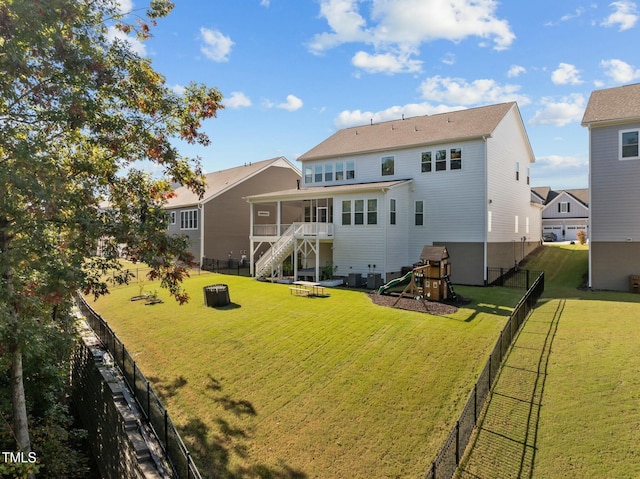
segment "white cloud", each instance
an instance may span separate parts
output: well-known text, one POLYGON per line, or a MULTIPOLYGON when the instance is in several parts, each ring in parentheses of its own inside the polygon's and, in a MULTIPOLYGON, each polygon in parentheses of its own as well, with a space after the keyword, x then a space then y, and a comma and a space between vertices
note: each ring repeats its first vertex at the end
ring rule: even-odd
POLYGON ((536 157, 536 165, 554 170, 568 168, 580 168, 588 166, 588 157, 571 156, 549 155, 550 156, 536 157))
POLYGON ((619 59, 613 59, 609 60, 603 60, 600 65, 606 70, 604 73, 618 83, 628 83, 640 79, 640 69, 637 69, 631 65, 619 59))
POLYGON ((118 12, 122 14, 126 14, 132 11, 134 6, 132 0, 118 0, 117 3, 117 8, 118 12))
POLYGON ((455 54, 451 53, 446 53, 442 59, 442 63, 446 64, 447 65, 454 65, 456 62, 456 58, 455 54))
POLYGON ((201 27, 200 32, 201 39, 204 43, 201 47, 201 52, 208 58, 217 62, 225 62, 229 60, 229 56, 234 42, 228 37, 216 30, 201 27))
POLYGON ((170 88, 176 94, 181 96, 185 93, 186 89, 184 86, 177 84, 170 88))
POLYGON ((260 3, 261 6, 265 7, 269 7, 270 5, 270 0, 261 0, 260 3))
POLYGON ((117 39, 128 43, 132 51, 136 53, 141 56, 147 56, 146 47, 143 42, 132 36, 126 34, 114 26, 109 26, 107 33, 107 40, 112 42, 117 39))
POLYGON ((249 97, 247 97, 244 93, 240 92, 232 92, 229 98, 223 101, 225 106, 231 108, 235 109, 239 108, 252 106, 252 103, 249 97))
POLYGON ((463 79, 457 78, 444 78, 439 76, 435 76, 425 80, 419 87, 425 100, 447 103, 448 104, 477 105, 517 101, 520 106, 530 103, 529 97, 519 94, 520 86, 510 84, 500 85, 491 79, 483 79, 475 80, 470 83, 463 79))
POLYGON ((581 16, 585 13, 585 9, 581 7, 578 7, 575 12, 571 14, 567 14, 562 17, 561 21, 565 22, 575 18, 577 18, 581 16))
POLYGON ((581 94, 573 94, 558 101, 548 97, 542 98, 542 109, 537 110, 534 116, 529 123, 533 125, 544 125, 563 126, 573 122, 580 122, 583 116, 585 108, 585 97, 581 94))
POLYGON ((334 120, 334 125, 339 129, 355 126, 370 124, 371 120, 375 123, 401 119, 403 115, 407 118, 416 116, 429 115, 464 109, 463 106, 432 105, 428 103, 414 103, 401 106, 393 106, 381 111, 376 112, 356 110, 343 110, 334 120))
POLYGON ((288 95, 286 100, 286 102, 278 104, 276 108, 283 109, 289 111, 295 111, 303 107, 303 101, 297 97, 293 95, 288 95))
POLYGON ((630 29, 634 27, 639 18, 637 5, 633 2, 628 0, 620 0, 622 1, 617 1, 610 4, 615 10, 607 19, 602 22, 602 25, 608 27, 619 25, 619 31, 622 31, 630 29))
MULTIPOLYGON (((421 43, 442 39, 454 42, 459 42, 469 37, 479 37, 485 45, 487 40, 493 40, 494 49, 501 50, 508 48, 515 38, 507 21, 497 17, 495 13, 498 3, 493 0, 375 0, 364 2, 360 0, 320 0, 320 16, 327 20, 330 31, 316 34, 308 46, 312 53, 318 54, 342 44, 355 42, 370 45, 375 48, 375 54, 369 55, 370 59, 384 59, 390 52, 400 59, 404 53, 406 58, 402 63, 409 65, 409 56, 416 54, 421 43), (359 9, 364 3, 371 4, 371 9, 359 9)), ((396 63, 388 62, 391 69, 387 71, 395 74, 396 63)), ((402 68, 402 72, 413 71, 414 65, 410 68, 402 68)))
POLYGON ((357 67, 369 73, 386 73, 390 74, 394 73, 417 72, 421 71, 422 62, 418 60, 410 60, 407 55, 395 55, 391 53, 379 54, 371 55, 363 51, 359 51, 352 59, 352 64, 357 67))
POLYGON ((560 63, 558 68, 552 73, 552 80, 554 84, 558 85, 562 85, 567 84, 576 85, 582 83, 580 76, 580 71, 573 65, 565 63, 560 63))
POLYGON ((506 75, 510 78, 514 78, 519 76, 524 73, 526 73, 526 69, 522 66, 518 65, 512 65, 506 75))
POLYGON ((575 156, 566 156, 554 155, 537 157, 535 162, 532 166, 532 182, 536 185, 545 185, 549 186, 555 190, 577 188, 585 188, 588 184, 588 153, 575 156))

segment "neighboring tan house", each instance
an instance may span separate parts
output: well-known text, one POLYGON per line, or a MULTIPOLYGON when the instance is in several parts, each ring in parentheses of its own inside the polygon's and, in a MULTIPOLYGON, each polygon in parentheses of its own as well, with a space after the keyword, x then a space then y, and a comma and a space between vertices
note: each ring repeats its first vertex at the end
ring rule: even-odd
POLYGON ((248 261, 250 245, 249 241, 250 231, 249 219, 250 207, 244 197, 253 194, 258 194, 293 187, 300 181, 300 174, 296 167, 284 157, 279 157, 207 174, 205 194, 202 199, 186 187, 180 187, 175 190, 175 196, 168 201, 166 208, 169 218, 168 233, 187 236, 191 243, 190 251, 201 265, 204 258, 228 261, 230 259, 248 261))
POLYGON ((594 91, 591 95, 581 124, 589 129, 590 207, 589 286, 596 289, 619 290, 629 290, 631 275, 640 275, 640 154, 639 147, 640 125, 640 83, 619 87, 594 91))
POLYGON ((588 235, 589 205, 589 190, 585 188, 554 191, 547 187, 533 187, 532 191, 541 201, 544 206, 542 212, 542 233, 553 233, 557 236, 557 241, 576 241, 578 231, 583 230, 588 235))
POLYGON ((402 119, 340 130, 300 157, 303 180, 301 188, 248 197, 252 207, 251 259, 257 259, 254 273, 258 277, 269 276, 285 258, 292 257, 295 276, 299 277, 301 269, 312 270, 311 276, 318 279, 326 267, 338 276, 378 274, 384 282, 399 276, 404 268, 418 262, 424 246, 447 246, 452 266, 452 279, 459 284, 483 284, 487 278, 487 267, 511 268, 541 242, 541 206, 531 203, 530 166, 535 160, 517 104, 512 102, 442 114, 402 119), (277 223, 260 214, 265 207, 276 212, 277 223), (272 248, 259 258, 257 252, 266 242, 272 248))

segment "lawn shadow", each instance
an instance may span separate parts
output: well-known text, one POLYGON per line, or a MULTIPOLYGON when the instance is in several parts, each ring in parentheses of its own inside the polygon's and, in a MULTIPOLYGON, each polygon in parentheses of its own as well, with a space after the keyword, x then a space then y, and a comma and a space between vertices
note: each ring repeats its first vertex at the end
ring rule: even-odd
POLYGON ((228 304, 223 306, 212 306, 213 309, 217 310, 221 310, 221 311, 238 309, 242 307, 242 306, 236 303, 232 302, 228 304))
POLYGON ((222 392, 224 388, 221 381, 208 373, 204 387, 208 398, 212 403, 221 405, 222 409, 232 413, 232 416, 223 417, 219 416, 205 423, 201 418, 192 418, 185 424, 177 428, 204 479, 240 479, 250 477, 265 479, 304 479, 308 477, 304 472, 294 469, 281 461, 275 466, 258 463, 253 464, 249 455, 250 443, 255 433, 243 418, 257 416, 256 408, 248 400, 235 398, 222 392))
POLYGON ((178 390, 187 385, 188 381, 181 375, 170 381, 164 380, 158 377, 151 376, 146 379, 153 385, 154 389, 160 398, 163 400, 174 397, 177 394, 178 390))
POLYGON ((552 346, 564 308, 564 301, 560 301, 551 319, 530 317, 523 325, 506 357, 461 463, 454 477, 459 478, 490 479, 496 477, 534 477, 535 458, 538 445, 538 431, 543 398, 552 346))

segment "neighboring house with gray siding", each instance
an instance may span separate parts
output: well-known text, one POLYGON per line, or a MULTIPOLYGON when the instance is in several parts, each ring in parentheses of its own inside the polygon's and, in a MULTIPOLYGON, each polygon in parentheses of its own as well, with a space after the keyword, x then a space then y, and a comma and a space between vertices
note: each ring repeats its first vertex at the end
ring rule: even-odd
POLYGON ((577 238, 577 233, 582 230, 588 235, 589 205, 589 190, 586 188, 554 191, 547 187, 533 187, 532 191, 540 200, 544 206, 542 212, 542 233, 555 233, 558 241, 575 241, 577 238))
POLYGON ((451 257, 453 282, 469 284, 484 284, 488 267, 510 268, 541 243, 541 206, 531 203, 530 166, 535 160, 517 104, 513 102, 434 115, 402 119, 340 130, 300 157, 302 176, 302 188, 252 196, 252 256, 265 242, 273 247, 258 260, 255 276, 269 275, 286 257, 292 257, 295 276, 298 269, 313 270, 312 275, 319 279, 320 269, 330 265, 337 276, 380 274, 384 282, 400 275, 403 268, 418 261, 424 246, 445 245, 451 257), (259 213, 269 207, 276 215, 266 218, 259 213), (295 205, 303 214, 298 220, 291 211, 295 205))
POLYGON ((589 129, 590 202, 589 286, 595 289, 620 290, 629 290, 629 275, 640 275, 640 154, 639 147, 640 125, 640 83, 625 86, 594 91, 591 95, 581 124, 589 129))
POLYGON ((231 259, 240 260, 249 258, 249 236, 250 232, 249 215, 250 209, 245 197, 249 195, 269 192, 294 187, 300 180, 300 174, 297 168, 284 157, 280 157, 206 174, 205 194, 202 199, 186 187, 176 188, 174 197, 168 200, 166 208, 169 219, 168 234, 188 236, 190 243, 190 251, 197 262, 202 263, 202 258, 225 260, 231 259))

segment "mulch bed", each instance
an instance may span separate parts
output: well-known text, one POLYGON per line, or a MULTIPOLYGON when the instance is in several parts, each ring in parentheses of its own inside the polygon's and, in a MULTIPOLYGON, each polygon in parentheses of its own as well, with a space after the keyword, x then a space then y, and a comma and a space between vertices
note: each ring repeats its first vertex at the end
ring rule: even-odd
MULTIPOLYGON (((419 300, 403 297, 398 302, 395 306, 395 308, 411 311, 427 313, 434 315, 445 315, 455 313, 458 309, 458 307, 443 303, 428 301, 423 302, 419 300)), ((369 296, 373 303, 381 306, 392 307, 398 298, 397 296, 387 295, 382 295, 375 293, 370 293, 369 296)))

